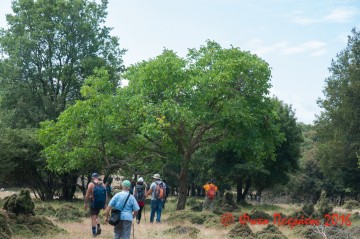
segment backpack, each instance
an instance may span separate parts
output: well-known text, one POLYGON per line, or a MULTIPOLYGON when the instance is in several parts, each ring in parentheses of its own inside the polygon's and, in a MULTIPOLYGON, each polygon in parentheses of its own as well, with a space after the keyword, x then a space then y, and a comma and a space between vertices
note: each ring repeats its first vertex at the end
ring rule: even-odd
POLYGON ((156 183, 155 195, 155 199, 159 200, 163 200, 165 197, 165 190, 164 183, 162 182, 158 183, 156 183))
POLYGON ((209 190, 207 191, 207 195, 208 199, 213 200, 215 198, 216 194, 215 186, 213 185, 209 185, 209 190))
POLYGON ((141 200, 141 202, 145 201, 145 186, 143 185, 136 185, 136 199, 139 203, 141 200))
POLYGON ((103 185, 99 184, 95 184, 95 186, 93 190, 93 198, 92 202, 91 207, 95 209, 102 209, 105 207, 106 199, 106 193, 107 193, 106 189, 103 185))

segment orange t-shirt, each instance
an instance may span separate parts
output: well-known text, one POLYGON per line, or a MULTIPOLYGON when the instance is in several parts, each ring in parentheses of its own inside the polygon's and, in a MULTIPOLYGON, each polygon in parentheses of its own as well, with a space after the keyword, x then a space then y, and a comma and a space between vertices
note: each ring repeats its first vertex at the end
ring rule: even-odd
POLYGON ((218 187, 215 185, 211 183, 209 184, 205 184, 203 187, 206 193, 210 188, 210 186, 214 186, 215 188, 215 192, 219 191, 218 190, 218 187))

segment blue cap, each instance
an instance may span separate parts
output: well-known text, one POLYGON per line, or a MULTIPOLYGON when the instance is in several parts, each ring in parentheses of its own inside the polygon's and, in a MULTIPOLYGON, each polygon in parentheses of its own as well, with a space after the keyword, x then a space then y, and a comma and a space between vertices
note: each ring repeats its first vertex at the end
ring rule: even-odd
POLYGON ((100 176, 96 173, 93 173, 91 177, 94 178, 98 178, 100 176))

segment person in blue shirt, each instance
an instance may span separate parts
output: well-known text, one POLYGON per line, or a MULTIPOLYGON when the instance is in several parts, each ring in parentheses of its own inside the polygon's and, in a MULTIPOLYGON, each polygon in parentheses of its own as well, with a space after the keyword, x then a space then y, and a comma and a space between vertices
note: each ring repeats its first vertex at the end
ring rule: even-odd
POLYGON ((113 208, 121 210, 120 222, 116 225, 114 227, 115 239, 130 239, 131 229, 133 219, 137 214, 137 213, 140 208, 134 196, 130 195, 127 201, 125 207, 124 204, 129 194, 129 190, 131 185, 130 181, 124 180, 122 183, 123 191, 116 193, 110 201, 108 206, 105 212, 105 221, 107 224, 109 217, 110 212, 113 208))

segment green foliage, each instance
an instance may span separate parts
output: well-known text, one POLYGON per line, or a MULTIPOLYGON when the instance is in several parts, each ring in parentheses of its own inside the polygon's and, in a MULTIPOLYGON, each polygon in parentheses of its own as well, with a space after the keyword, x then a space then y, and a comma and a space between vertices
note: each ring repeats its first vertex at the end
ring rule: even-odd
POLYGON ((131 126, 126 120, 127 110, 123 107, 125 103, 121 97, 114 98, 112 90, 112 86, 109 80, 109 75, 105 69, 96 70, 96 75, 90 77, 85 81, 85 85, 80 89, 85 99, 82 101, 78 101, 73 105, 68 107, 59 117, 57 121, 47 121, 41 124, 41 127, 38 133, 38 138, 40 142, 44 147, 43 154, 47 160, 48 168, 59 173, 66 173, 74 170, 79 171, 85 174, 95 170, 99 171, 103 170, 109 173, 125 165, 121 160, 124 160, 131 146, 128 142, 131 142, 131 126))
POLYGON ((345 208, 350 210, 354 209, 358 209, 360 207, 360 203, 356 200, 349 200, 345 202, 343 206, 345 208))
POLYGON ((287 239, 287 238, 279 229, 279 228, 273 225, 269 224, 268 226, 264 228, 260 231, 255 234, 256 235, 256 239, 287 239))
POLYGON ((255 235, 247 224, 243 224, 237 223, 236 222, 235 227, 234 227, 230 230, 228 234, 230 238, 234 238, 238 239, 243 238, 254 239, 255 237, 255 235))
POLYGON ((307 203, 303 205, 302 210, 302 211, 306 217, 310 218, 313 213, 314 213, 315 207, 314 209, 314 204, 309 203, 311 204, 309 204, 307 203))
POLYGON ((12 232, 9 224, 10 222, 10 221, 6 213, 2 211, 0 211, 0 237, 4 239, 10 239, 12 235, 12 232))
POLYGON ((76 207, 70 204, 63 204, 62 206, 57 209, 56 208, 56 213, 52 216, 55 216, 56 220, 62 222, 81 222, 83 219, 84 214, 76 207))
POLYGON ((151 60, 142 62, 130 67, 124 78, 129 80, 129 84, 125 90, 132 96, 129 100, 133 117, 139 126, 139 140, 147 151, 159 159, 174 159, 180 169, 179 174, 180 197, 178 209, 185 208, 186 188, 189 168, 193 161, 195 153, 207 149, 221 141, 225 145, 236 143, 247 146, 244 152, 252 159, 260 158, 273 150, 271 136, 266 143, 260 140, 250 143, 249 137, 254 140, 264 134, 271 134, 271 125, 267 128, 262 127, 268 123, 268 115, 272 114, 268 106, 270 101, 266 98, 270 85, 270 69, 267 63, 256 56, 242 51, 237 48, 224 49, 217 43, 208 41, 206 45, 196 49, 190 49, 186 58, 180 58, 173 51, 165 50, 162 54, 151 60))
POLYGON ((317 204, 316 205, 318 210, 320 214, 321 215, 323 216, 330 213, 333 209, 333 208, 330 202, 326 197, 326 192, 322 190, 320 198, 317 204))
POLYGON ((360 32, 353 28, 351 36, 349 36, 347 47, 337 55, 336 59, 332 61, 331 67, 329 68, 331 75, 326 79, 324 92, 325 98, 318 101, 323 110, 317 121, 316 125, 319 138, 319 144, 317 158, 319 159, 322 170, 327 178, 331 178, 339 183, 343 189, 343 192, 347 192, 351 195, 357 195, 360 191, 360 169, 358 166, 358 157, 360 146, 360 108, 358 107, 360 104, 360 68, 358 67, 360 63, 360 32))
POLYGON ((187 226, 182 226, 178 225, 176 226, 168 229, 164 231, 167 234, 176 234, 181 235, 186 234, 191 238, 196 238, 200 230, 195 227, 187 226))
POLYGON ((214 212, 218 213, 219 214, 228 212, 232 212, 238 209, 238 207, 236 204, 236 199, 234 194, 230 191, 226 191, 222 197, 217 198, 214 204, 214 212))
POLYGON ((38 126, 39 122, 47 119, 54 120, 67 105, 80 98, 79 91, 84 79, 91 74, 94 67, 106 67, 111 73, 115 83, 115 73, 121 69, 123 51, 118 48, 118 39, 109 35, 111 28, 104 26, 107 10, 107 1, 102 1, 97 5, 96 1, 82 0, 72 1, 62 0, 17 0, 12 2, 13 13, 6 16, 9 29, 1 29, 0 36, 0 49, 4 56, 0 61, 0 68, 2 72, 2 78, 0 82, 2 98, 1 107, 7 110, 9 121, 13 127, 38 126))
POLYGON ((265 212, 256 210, 249 215, 251 219, 264 219, 271 220, 272 218, 272 216, 265 212))
POLYGON ((11 183, 15 181, 19 181, 24 179, 23 176, 27 177, 29 174, 27 173, 28 167, 28 162, 35 160, 38 156, 37 152, 39 151, 40 145, 36 142, 35 133, 34 129, 12 129, 2 124, 0 118, 0 130, 1 134, 0 143, 0 164, 2 165, 0 168, 0 182, 4 182, 11 183), (12 180, 12 178, 16 178, 16 180, 12 180))
POLYGON ((34 210, 35 206, 30 196, 30 191, 27 189, 22 189, 19 194, 14 194, 10 196, 5 198, 4 209, 9 212, 14 213, 17 215, 22 214, 30 214, 34 215, 34 210))

